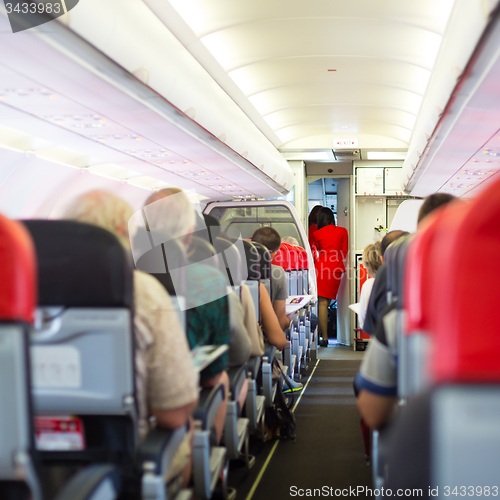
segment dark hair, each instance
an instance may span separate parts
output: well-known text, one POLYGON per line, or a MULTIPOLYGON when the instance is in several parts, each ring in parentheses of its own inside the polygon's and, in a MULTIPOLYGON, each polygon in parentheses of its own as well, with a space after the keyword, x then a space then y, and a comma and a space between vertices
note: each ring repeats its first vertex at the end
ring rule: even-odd
POLYGON ((425 198, 424 202, 420 208, 418 215, 418 224, 428 215, 437 208, 450 202, 457 199, 456 197, 450 194, 444 193, 435 193, 425 198))
POLYGON ((396 230, 388 232, 385 237, 382 239, 381 244, 381 250, 382 256, 384 255, 386 250, 389 245, 398 239, 409 234, 407 231, 397 230, 396 230))
POLYGON ((321 229, 326 226, 331 225, 335 225, 335 220, 334 215, 331 209, 326 207, 321 207, 321 208, 318 213, 317 220, 318 231, 320 229, 321 229))
POLYGON ((308 217, 308 226, 310 226, 313 224, 317 224, 317 219, 319 210, 323 207, 321 205, 317 205, 313 207, 308 217))
POLYGON ((260 228, 255 231, 251 239, 265 246, 271 252, 278 251, 281 245, 281 238, 278 232, 274 228, 266 226, 260 228))

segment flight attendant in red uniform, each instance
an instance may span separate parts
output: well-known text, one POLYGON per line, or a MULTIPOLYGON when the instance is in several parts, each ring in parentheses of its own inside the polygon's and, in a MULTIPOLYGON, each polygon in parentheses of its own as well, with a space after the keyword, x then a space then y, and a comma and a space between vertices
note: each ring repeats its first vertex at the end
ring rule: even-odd
POLYGON ((316 247, 318 252, 315 262, 318 292, 319 324, 322 337, 322 346, 328 346, 328 340, 327 327, 328 321, 328 307, 331 301, 336 299, 342 275, 345 271, 345 267, 344 263, 347 256, 348 248, 348 234, 346 229, 335 225, 334 213, 328 208, 323 207, 318 211, 317 223, 318 229, 313 233, 312 237, 313 243, 316 247))

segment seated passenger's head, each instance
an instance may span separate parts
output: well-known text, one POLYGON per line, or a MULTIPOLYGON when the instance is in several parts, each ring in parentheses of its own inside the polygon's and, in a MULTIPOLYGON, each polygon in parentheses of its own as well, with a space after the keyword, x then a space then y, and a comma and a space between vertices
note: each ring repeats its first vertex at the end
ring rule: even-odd
POLYGON ((110 192, 102 190, 95 190, 83 194, 78 197, 68 205, 63 215, 63 219, 69 219, 95 225, 105 229, 111 232, 120 238, 123 243, 129 245, 129 236, 128 229, 129 220, 133 215, 133 211, 130 205, 121 198, 110 192))
POLYGON ((362 262, 367 271, 369 276, 373 279, 376 275, 378 270, 382 264, 381 245, 380 241, 373 244, 369 244, 364 248, 362 258, 362 262))
POLYGON ((295 246, 300 246, 299 243, 296 238, 290 236, 286 236, 281 239, 281 242, 295 246))
POLYGON ((397 230, 396 230, 388 232, 385 237, 381 240, 381 252, 382 260, 383 262, 385 252, 388 246, 395 241, 400 238, 409 234, 407 231, 397 230))
POLYGON ((165 235, 171 239, 180 239, 187 249, 191 240, 191 236, 195 227, 196 217, 195 211, 193 206, 185 194, 181 189, 174 187, 168 187, 160 190, 152 194, 144 203, 144 211, 150 231, 165 235))
POLYGON ((319 211, 318 210, 317 223, 318 230, 319 230, 329 225, 335 225, 335 220, 334 215, 331 209, 326 207, 321 207, 319 211))
POLYGON ((274 229, 270 227, 262 227, 255 231, 251 239, 256 242, 260 243, 266 247, 269 251, 271 255, 271 261, 276 254, 279 250, 281 245, 281 239, 279 233, 274 229))
POLYGON ((428 215, 436 209, 448 203, 457 199, 455 196, 445 193, 435 193, 430 195, 424 199, 424 202, 420 208, 418 215, 418 225, 428 215))

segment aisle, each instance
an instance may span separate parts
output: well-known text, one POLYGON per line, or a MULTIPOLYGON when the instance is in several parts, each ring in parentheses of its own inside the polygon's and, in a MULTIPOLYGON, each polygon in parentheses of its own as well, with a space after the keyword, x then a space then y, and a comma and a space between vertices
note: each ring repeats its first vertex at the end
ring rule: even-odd
POLYGON ((364 451, 359 422, 352 386, 352 381, 359 367, 360 360, 328 360, 322 359, 318 364, 308 386, 295 411, 297 422, 296 442, 282 441, 275 448, 267 443, 263 455, 268 458, 273 449, 274 453, 267 466, 263 463, 256 464, 260 474, 256 470, 252 470, 253 482, 260 475, 260 480, 253 492, 248 480, 238 488, 238 499, 266 499, 279 500, 293 496, 293 487, 304 489, 320 489, 324 486, 340 489, 359 486, 371 487, 371 473, 364 460, 364 451))

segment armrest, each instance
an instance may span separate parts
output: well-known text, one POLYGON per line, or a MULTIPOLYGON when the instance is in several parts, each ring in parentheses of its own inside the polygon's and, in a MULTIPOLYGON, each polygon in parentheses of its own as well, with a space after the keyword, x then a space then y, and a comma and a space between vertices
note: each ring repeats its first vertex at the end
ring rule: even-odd
POLYGON ((275 356, 277 349, 275 346, 271 345, 266 345, 265 348, 264 357, 265 355, 268 359, 270 363, 271 363, 275 356))
POLYGON ((263 359, 259 356, 254 356, 256 357, 251 357, 247 363, 248 369, 250 375, 253 380, 256 380, 257 376, 259 372, 262 360, 263 359))
POLYGON ((93 465, 76 474, 56 496, 56 500, 89 500, 101 498, 115 499, 119 496, 121 488, 121 476, 118 468, 111 465, 93 465))
POLYGON ((200 421, 201 421, 201 426, 203 430, 209 430, 213 427, 213 423, 217 414, 218 410, 224 399, 225 395, 224 385, 218 383, 214 388, 208 389, 202 389, 200 392, 198 405, 194 412, 194 419, 200 421))
POLYGON ((145 440, 140 446, 138 452, 138 462, 142 471, 147 463, 150 472, 154 464, 155 474, 163 474, 167 469, 184 438, 188 430, 188 424, 177 429, 168 429, 160 427, 156 427, 149 432, 145 440))
POLYGON ((231 368, 227 371, 229 379, 230 397, 231 401, 236 401, 238 398, 241 389, 248 375, 248 370, 246 364, 239 367, 235 367, 231 368))

